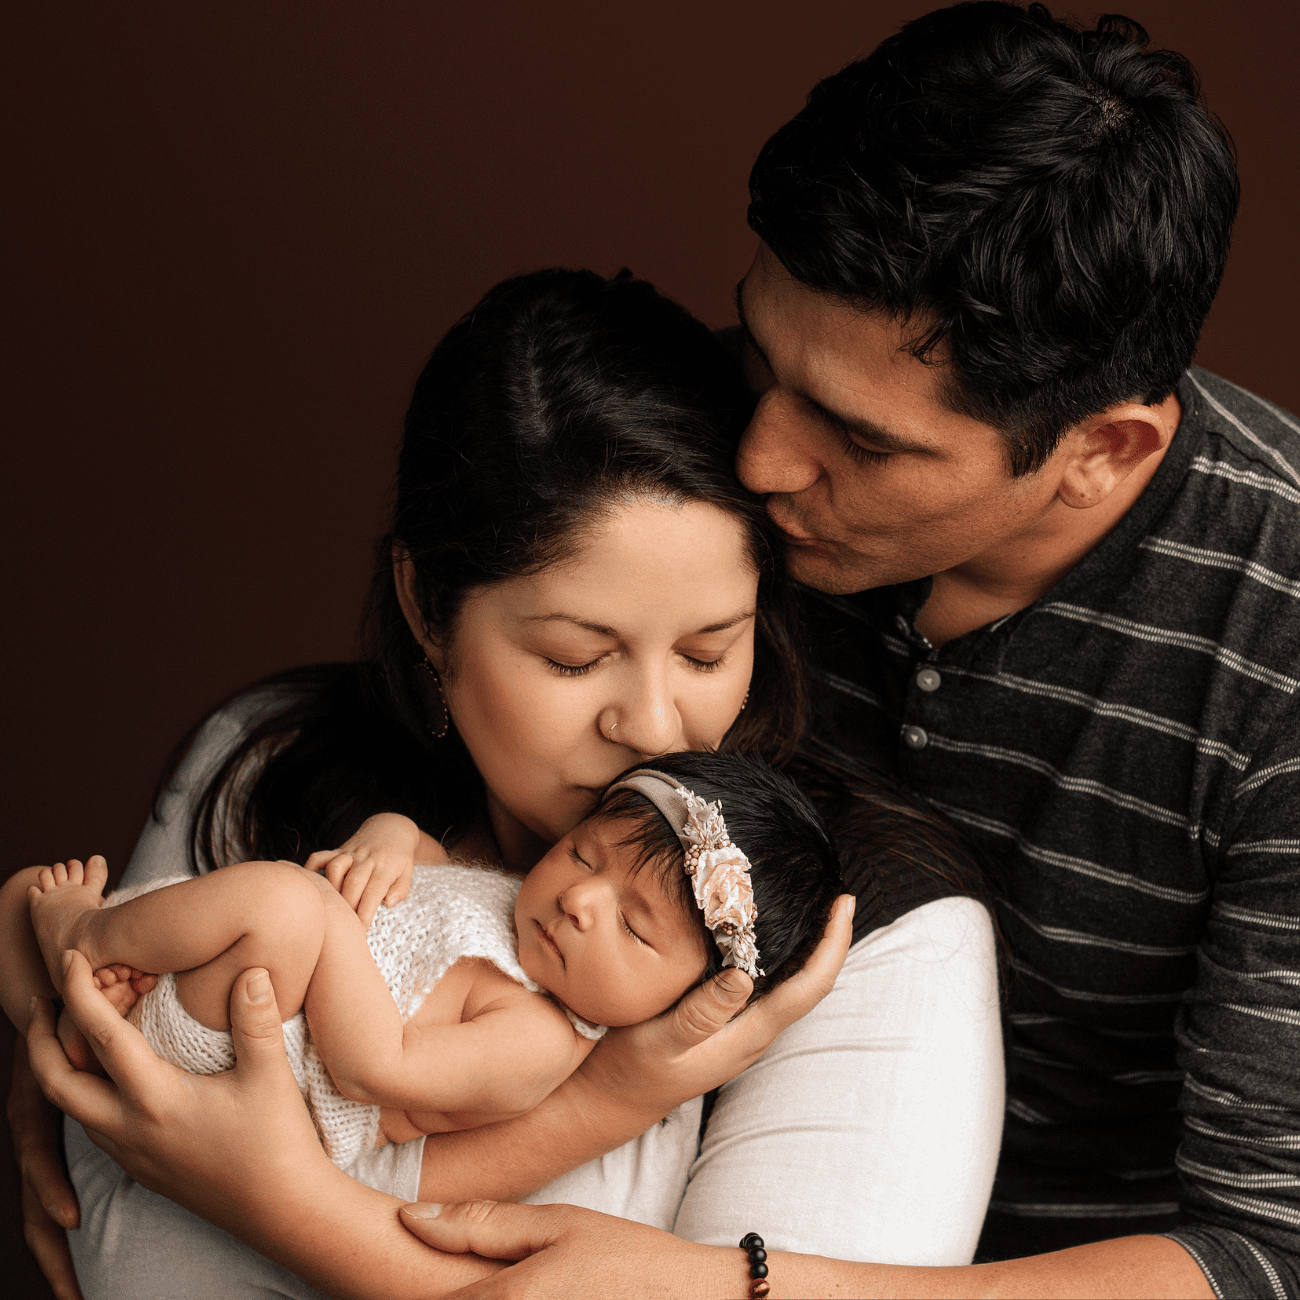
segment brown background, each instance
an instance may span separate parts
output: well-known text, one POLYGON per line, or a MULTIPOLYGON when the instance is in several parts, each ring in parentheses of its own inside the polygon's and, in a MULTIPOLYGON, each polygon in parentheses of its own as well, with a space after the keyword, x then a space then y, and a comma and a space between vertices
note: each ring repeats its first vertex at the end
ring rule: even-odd
MULTIPOLYGON (((746 172, 764 138, 799 107, 809 87, 933 3, 599 3, 456 5, 394 0, 379 7, 300 3, 195 5, 140 0, 128 5, 36 5, 10 16, 13 266, 5 467, 6 655, 3 870, 101 850, 122 867, 168 747, 214 702, 254 678, 291 665, 348 656, 409 386, 435 339, 487 286, 508 274, 550 264, 632 267, 716 325, 731 320, 729 297, 755 246, 744 222, 746 172)), ((1238 144, 1245 197, 1225 284, 1205 330, 1199 361, 1293 410, 1300 409, 1292 323, 1298 292, 1295 56, 1300 23, 1289 0, 1128 0, 1122 8, 1199 66, 1208 98, 1238 144)), ((15 1294, 44 1295, 17 1238, 10 1187, 0 1258, 17 1271, 15 1294)))

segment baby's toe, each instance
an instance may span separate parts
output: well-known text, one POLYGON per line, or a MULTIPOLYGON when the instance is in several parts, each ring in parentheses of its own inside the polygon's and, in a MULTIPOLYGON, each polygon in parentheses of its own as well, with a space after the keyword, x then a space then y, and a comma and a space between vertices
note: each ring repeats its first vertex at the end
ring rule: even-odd
POLYGON ((107 880, 108 875, 106 859, 101 855, 96 854, 90 858, 86 864, 84 875, 84 883, 89 886, 102 892, 107 880))

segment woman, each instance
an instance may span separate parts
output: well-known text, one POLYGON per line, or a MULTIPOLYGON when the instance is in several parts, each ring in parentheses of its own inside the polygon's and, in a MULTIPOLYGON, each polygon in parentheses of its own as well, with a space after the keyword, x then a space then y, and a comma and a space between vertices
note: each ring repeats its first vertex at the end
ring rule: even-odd
POLYGON ((77 1266, 88 1295, 312 1293, 298 1278, 335 1293, 389 1295, 455 1286, 491 1266, 426 1250, 395 1218, 398 1200, 455 1201, 471 1196, 579 1203, 715 1246, 758 1228, 774 1246, 847 1257, 955 1264, 970 1259, 991 1181, 1000 1128, 1001 1070, 990 924, 979 905, 927 864, 961 871, 941 830, 878 791, 859 799, 850 779, 810 762, 792 606, 765 511, 735 482, 730 459, 749 406, 736 369, 701 325, 642 283, 546 271, 499 285, 446 336, 421 376, 406 422, 393 531, 381 542, 364 663, 285 674, 216 713, 193 744, 136 851, 126 882, 175 868, 188 849, 198 870, 243 857, 296 858, 340 844, 369 813, 400 810, 459 852, 521 873, 592 807, 598 791, 629 763, 677 749, 753 748, 806 782, 839 832, 847 877, 861 892, 856 946, 832 995, 792 1027, 830 986, 849 938, 841 907, 806 974, 729 1024, 749 981, 728 971, 658 1022, 609 1034, 576 1075, 521 1120, 390 1149, 348 1178, 323 1169, 318 1146, 269 1071, 272 1126, 233 1113, 247 1080, 240 1072, 193 1087, 133 1056, 138 1092, 67 1079, 41 1047, 41 1069, 68 1107, 104 1129, 129 1172, 288 1266, 280 1270, 128 1179, 70 1127, 69 1159, 83 1202, 77 1266), (701 1094, 732 1080, 718 1095, 700 1141, 701 1094), (134 1137, 84 1100, 112 1101, 134 1137), (785 1030, 761 1066, 739 1075, 785 1030))

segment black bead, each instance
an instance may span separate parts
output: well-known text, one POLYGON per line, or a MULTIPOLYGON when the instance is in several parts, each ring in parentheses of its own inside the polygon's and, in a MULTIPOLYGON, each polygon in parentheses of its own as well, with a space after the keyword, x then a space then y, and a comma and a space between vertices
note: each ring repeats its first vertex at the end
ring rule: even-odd
POLYGON ((763 1240, 757 1233, 750 1233, 741 1239, 739 1245, 741 1249, 749 1250, 752 1247, 762 1248, 764 1244, 763 1240))
POLYGON ((765 1278, 768 1274, 768 1269, 765 1263, 753 1263, 750 1268, 750 1275, 751 1279, 758 1279, 765 1278))
POLYGON ((748 1253, 750 1264, 764 1263, 767 1257, 766 1251, 760 1247, 751 1247, 748 1253))

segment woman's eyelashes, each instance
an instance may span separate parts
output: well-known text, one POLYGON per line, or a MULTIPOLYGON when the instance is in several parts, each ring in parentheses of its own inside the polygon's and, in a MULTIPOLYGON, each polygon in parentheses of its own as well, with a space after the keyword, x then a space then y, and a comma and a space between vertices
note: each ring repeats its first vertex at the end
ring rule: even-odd
MULTIPOLYGON (((607 656, 601 655, 585 663, 577 664, 567 664, 544 655, 543 659, 549 669, 562 676, 575 677, 586 675, 598 666, 607 656)), ((676 652, 694 669, 703 673, 709 673, 723 666, 727 656, 725 652, 711 659, 700 658, 683 651, 676 652)))
POLYGON ((547 665, 559 675, 576 677, 584 675, 592 671, 601 661, 606 656, 602 655, 586 663, 580 664, 566 664, 544 656, 543 657, 547 665))

